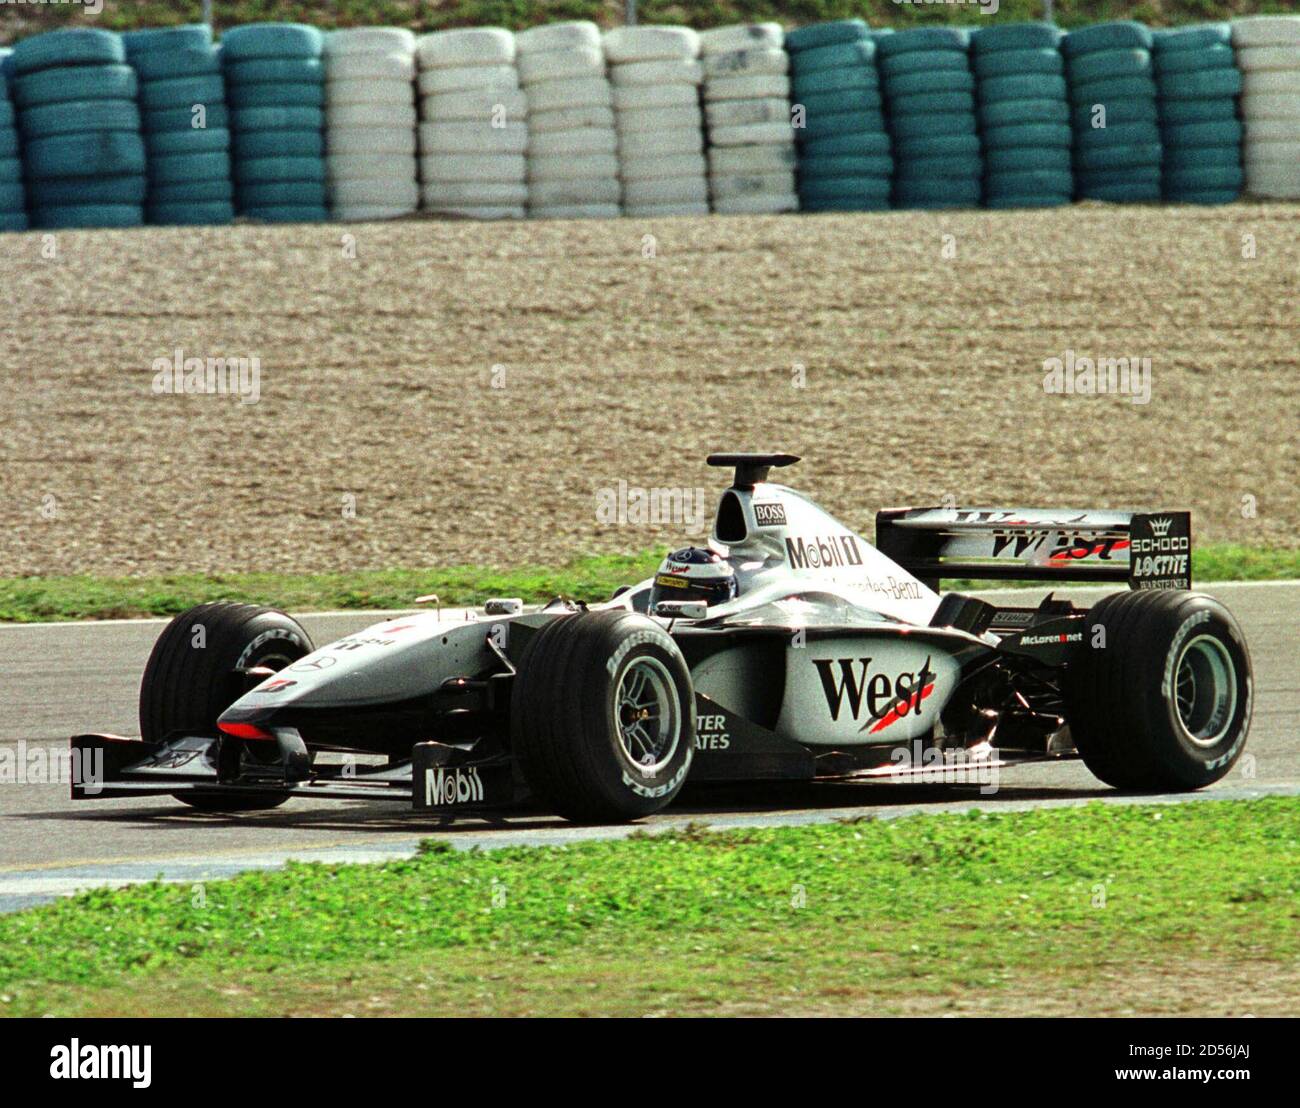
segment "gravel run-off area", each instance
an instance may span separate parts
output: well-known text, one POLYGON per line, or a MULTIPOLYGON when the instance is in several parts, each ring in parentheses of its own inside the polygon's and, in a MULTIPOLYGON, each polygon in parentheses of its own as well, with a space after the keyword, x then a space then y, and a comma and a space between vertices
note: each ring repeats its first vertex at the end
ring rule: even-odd
POLYGON ((1300 435, 1300 206, 1241 204, 1215 209, 1082 205, 1046 212, 969 212, 485 224, 449 222, 30 233, 0 239, 0 575, 342 570, 399 566, 556 564, 586 553, 641 550, 702 535, 689 518, 642 525, 603 518, 601 489, 689 489, 707 519, 725 476, 702 463, 712 449, 785 449, 806 458, 788 479, 869 537, 876 508, 907 503, 1193 508, 1197 540, 1294 546, 1300 543, 1296 443, 1300 435), (1150 399, 1046 393, 1045 360, 1076 357, 1150 359, 1150 399), (155 360, 182 357, 257 358, 257 397, 158 393, 155 360))

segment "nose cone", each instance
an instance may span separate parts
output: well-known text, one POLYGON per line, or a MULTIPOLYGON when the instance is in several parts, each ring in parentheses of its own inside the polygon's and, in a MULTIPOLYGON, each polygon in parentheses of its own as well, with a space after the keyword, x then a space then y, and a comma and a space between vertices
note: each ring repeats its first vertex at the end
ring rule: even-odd
POLYGON ((218 722, 265 722, 290 709, 338 709, 404 701, 429 695, 449 676, 474 676, 487 665, 485 641, 491 626, 475 620, 451 620, 433 613, 420 613, 381 622, 314 651, 262 682, 229 707, 218 722))

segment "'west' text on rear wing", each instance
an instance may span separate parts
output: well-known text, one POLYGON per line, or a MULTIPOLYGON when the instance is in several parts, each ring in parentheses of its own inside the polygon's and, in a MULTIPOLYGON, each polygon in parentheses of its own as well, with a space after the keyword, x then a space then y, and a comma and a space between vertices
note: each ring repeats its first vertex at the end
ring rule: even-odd
POLYGON ((913 508, 881 510, 876 517, 876 548, 936 590, 941 578, 967 578, 991 580, 1126 581, 1132 589, 1191 589, 1191 525, 1189 511, 1145 513, 1028 509, 913 508))

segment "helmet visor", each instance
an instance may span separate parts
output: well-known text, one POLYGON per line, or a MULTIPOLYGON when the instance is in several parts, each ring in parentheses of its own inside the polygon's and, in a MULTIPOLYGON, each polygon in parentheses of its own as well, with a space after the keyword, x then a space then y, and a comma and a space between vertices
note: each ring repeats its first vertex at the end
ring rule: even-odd
POLYGON ((655 578, 650 600, 652 606, 663 601, 684 602, 696 602, 701 601, 710 606, 726 602, 736 596, 736 583, 733 577, 721 578, 705 581, 667 574, 658 574, 655 578))

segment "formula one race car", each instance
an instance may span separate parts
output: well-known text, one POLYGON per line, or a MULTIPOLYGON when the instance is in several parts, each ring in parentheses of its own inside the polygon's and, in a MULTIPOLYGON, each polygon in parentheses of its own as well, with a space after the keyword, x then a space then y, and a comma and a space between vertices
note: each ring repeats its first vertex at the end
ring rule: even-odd
POLYGON ((798 461, 788 454, 719 454, 708 464, 735 468, 734 482, 721 496, 707 550, 672 553, 655 576, 592 606, 559 599, 528 613, 517 599, 494 600, 461 618, 429 610, 383 622, 318 649, 296 621, 278 611, 242 604, 203 604, 172 620, 155 645, 142 680, 139 739, 90 734, 73 738, 74 797, 168 794, 201 809, 229 811, 274 807, 292 796, 398 799, 420 810, 450 815, 531 802, 578 821, 629 820, 663 809, 691 781, 908 776, 936 752, 1006 764, 1079 755, 1102 782, 1133 790, 1194 790, 1224 777, 1242 752, 1251 719, 1252 663, 1238 622, 1217 599, 1190 592, 1189 513, 921 508, 878 512, 875 547, 789 487, 768 482, 769 471, 798 461), (1128 583, 1086 611, 1049 595, 1035 607, 1001 607, 959 592, 938 593, 941 577, 1128 583))

